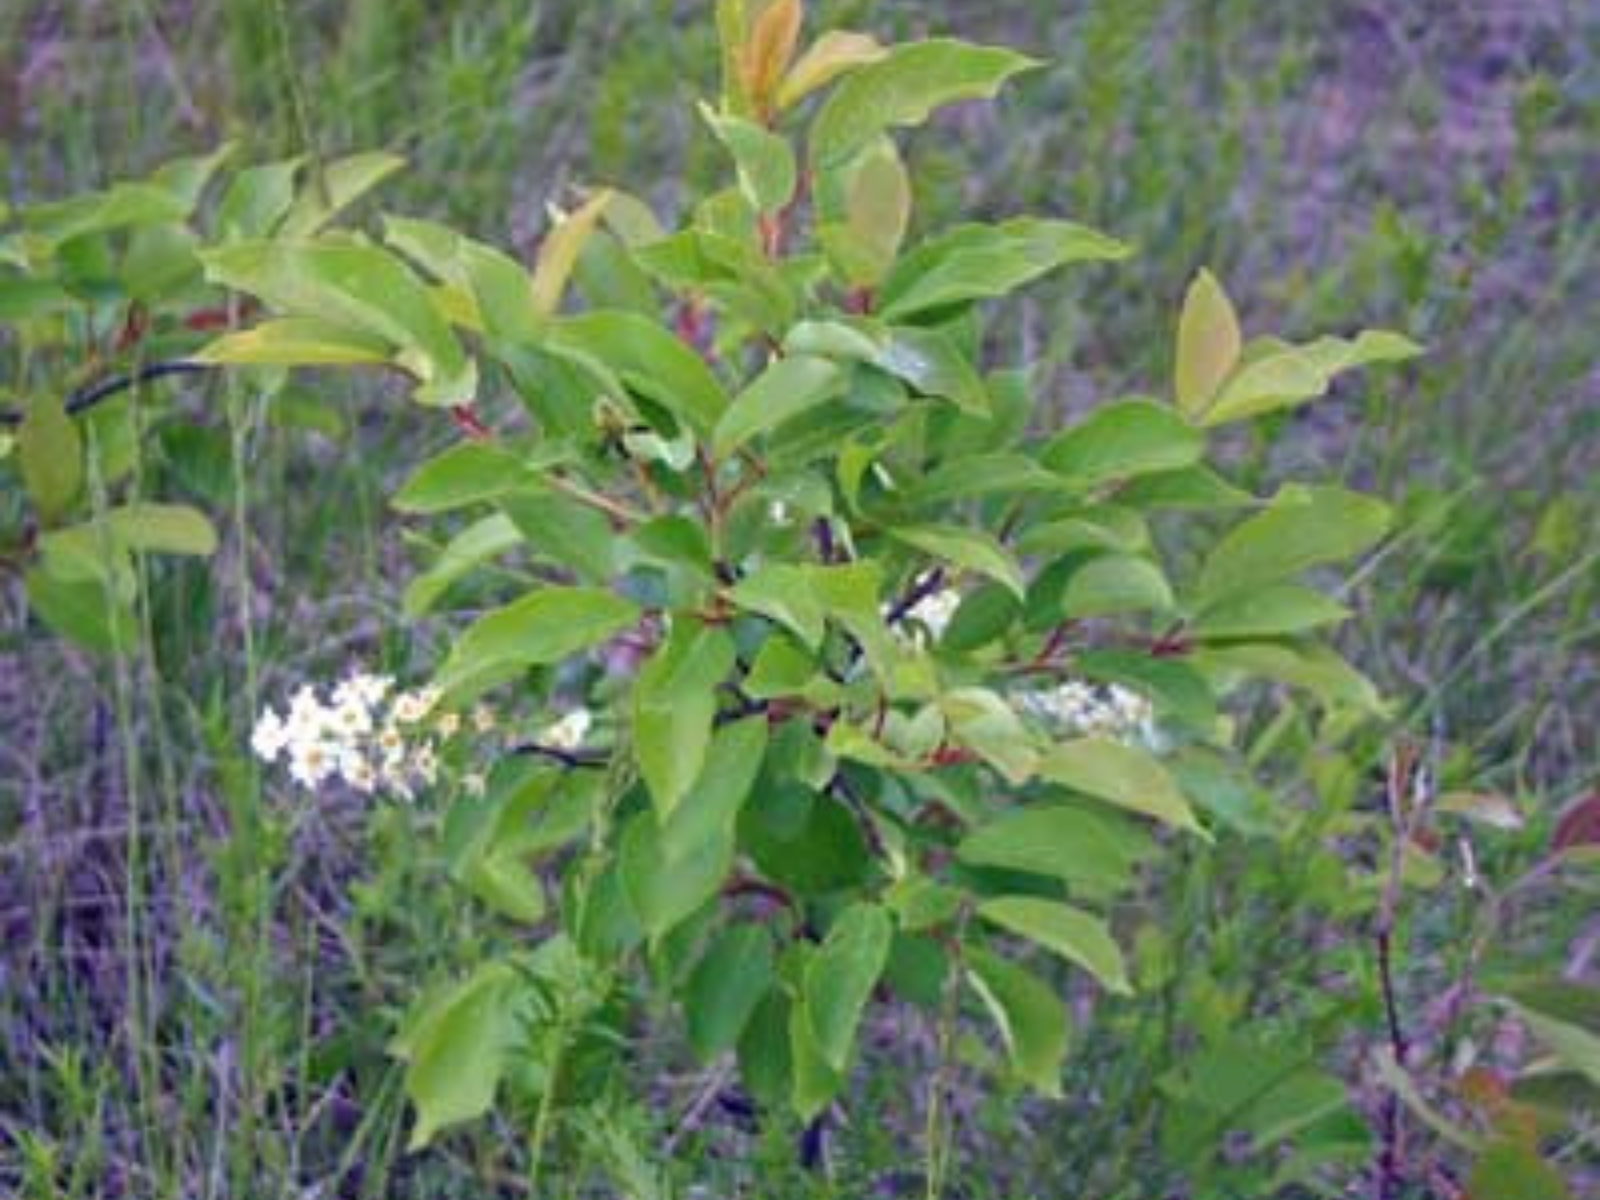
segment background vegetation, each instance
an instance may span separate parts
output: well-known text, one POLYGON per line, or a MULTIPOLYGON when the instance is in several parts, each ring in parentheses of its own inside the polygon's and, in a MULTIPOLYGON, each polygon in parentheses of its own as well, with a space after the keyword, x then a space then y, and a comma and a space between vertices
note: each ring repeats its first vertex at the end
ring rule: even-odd
MULTIPOLYGON (((1270 0, 1003 0, 920 3, 821 4, 819 18, 896 37, 943 29, 1051 58, 994 108, 962 109, 912 162, 929 226, 958 213, 1050 212, 1086 221, 1142 248, 1124 270, 1039 287, 1008 311, 1010 351, 1045 364, 1062 417, 1167 377, 1171 318, 1193 269, 1208 264, 1226 278, 1246 324, 1291 335, 1374 324, 1406 331, 1432 350, 1424 366, 1361 384, 1237 447, 1241 473, 1264 488, 1279 472, 1311 466, 1389 497, 1405 515, 1402 530, 1359 580, 1346 648, 1398 703, 1395 725, 1342 756, 1315 755, 1292 726, 1257 745, 1300 779, 1272 836, 1233 838, 1150 885, 1174 936, 1150 952, 1146 988, 1071 1060, 1064 1103, 1025 1103, 955 1082, 961 1136, 952 1189, 969 1196, 1057 1195, 1069 1179, 1093 1196, 1274 1195, 1273 1169, 1209 1138, 1193 1154, 1172 1150, 1186 1061, 1172 1013, 1311 1056, 1382 1122, 1367 1055, 1387 1034, 1371 975, 1387 748, 1404 743, 1442 787, 1509 796, 1526 822, 1502 834, 1445 825, 1397 917, 1399 992, 1408 1023, 1430 1029, 1474 939, 1496 922, 1502 963, 1594 980, 1592 894, 1534 886, 1498 901, 1465 884, 1459 839, 1471 837, 1473 870, 1498 888, 1543 859, 1556 829, 1600 784, 1600 377, 1593 324, 1600 288, 1600 13, 1580 1, 1271 4, 1270 0)), ((383 1052, 409 988, 448 969, 470 917, 434 887, 404 819, 372 821, 354 805, 308 806, 257 782, 242 755, 255 695, 362 660, 418 671, 437 657, 443 630, 392 637, 414 546, 383 506, 410 466, 457 436, 447 420, 400 409, 379 384, 338 384, 231 428, 218 389, 194 386, 156 433, 151 471, 210 511, 245 510, 214 562, 160 573, 141 654, 121 668, 79 655, 28 623, 13 579, 0 582, 0 1189, 27 1195, 516 1195, 521 1139, 509 1128, 454 1138, 422 1158, 406 1158, 397 1066, 383 1052)), ((414 165, 384 189, 383 204, 528 250, 573 183, 619 183, 670 214, 691 183, 721 168, 692 102, 714 90, 715 37, 706 4, 497 0, 11 1, 0 7, 0 159, 11 204, 67 195, 236 137, 246 157, 389 147, 414 165)), ((664 1022, 652 1091, 608 1095, 592 1125, 566 1130, 573 1195, 899 1195, 921 1186, 903 1170, 934 1045, 878 1055, 848 1114, 795 1155, 795 1130, 762 1128, 687 1063, 664 1022)), ((1454 1063, 1520 1061, 1517 1027, 1490 1015, 1425 1046, 1446 1109, 1454 1063)), ((1575 1195, 1598 1187, 1594 1146, 1580 1140, 1561 1149, 1575 1195)), ((1416 1195, 1448 1194, 1449 1180, 1421 1178, 1416 1195)), ((906 1029, 915 1018, 889 1007, 876 1019, 906 1029)))

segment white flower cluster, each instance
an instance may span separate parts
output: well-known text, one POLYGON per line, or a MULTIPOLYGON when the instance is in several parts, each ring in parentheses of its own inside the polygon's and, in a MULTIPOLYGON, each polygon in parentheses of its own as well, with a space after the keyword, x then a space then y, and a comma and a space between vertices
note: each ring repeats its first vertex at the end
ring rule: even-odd
MULTIPOLYGON (((406 800, 414 798, 417 788, 435 783, 439 768, 436 738, 449 738, 459 730, 462 718, 453 712, 434 715, 442 694, 436 687, 396 692, 392 677, 356 673, 335 685, 326 704, 312 685, 302 686, 292 697, 286 716, 267 706, 257 720, 250 743, 255 754, 270 765, 285 757, 291 777, 301 785, 312 789, 337 778, 365 795, 381 790, 406 800)), ((474 712, 474 724, 481 731, 493 728, 494 718, 485 708, 474 712)))
MULTIPOLYGON (((924 648, 930 641, 935 642, 941 638, 962 601, 962 594, 953 589, 944 588, 921 598, 905 612, 894 632, 903 644, 916 649, 924 648), (908 630, 903 627, 907 620, 916 623, 908 630)), ((889 607, 885 607, 886 616, 893 610, 889 607)))
POLYGON ((1116 684, 1100 687, 1081 680, 1069 680, 1053 688, 1015 692, 1010 696, 1020 711, 1039 720, 1059 734, 1082 736, 1104 736, 1124 741, 1136 741, 1152 747, 1159 742, 1153 706, 1144 696, 1116 684))

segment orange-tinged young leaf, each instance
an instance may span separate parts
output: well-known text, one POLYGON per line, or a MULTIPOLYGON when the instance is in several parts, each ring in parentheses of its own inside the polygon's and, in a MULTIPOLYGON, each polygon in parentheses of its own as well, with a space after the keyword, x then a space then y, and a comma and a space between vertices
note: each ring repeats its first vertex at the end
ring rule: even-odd
POLYGON ((1186 294, 1178 329, 1174 384, 1175 396, 1179 409, 1191 417, 1202 414, 1238 362, 1242 346, 1240 328, 1232 305, 1221 285, 1210 272, 1202 269, 1191 284, 1186 294))
POLYGON ((541 316, 549 316, 557 311, 567 284, 582 248, 611 199, 612 193, 606 188, 596 193, 575 212, 550 230, 540 248, 533 281, 533 303, 535 312, 541 316))
POLYGON ((774 106, 780 111, 790 108, 812 92, 824 86, 842 74, 856 67, 880 61, 889 52, 869 35, 844 31, 831 31, 820 36, 794 65, 779 87, 774 106))
POLYGON ((772 95, 791 62, 798 39, 803 13, 802 0, 776 0, 758 18, 752 28, 742 56, 741 73, 745 92, 759 113, 766 115, 772 111, 772 95))

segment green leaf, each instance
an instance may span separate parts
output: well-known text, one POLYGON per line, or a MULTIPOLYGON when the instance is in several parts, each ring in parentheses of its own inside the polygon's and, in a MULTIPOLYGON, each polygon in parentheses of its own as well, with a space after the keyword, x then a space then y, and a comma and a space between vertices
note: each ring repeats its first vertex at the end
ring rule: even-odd
POLYGON ((428 570, 412 579, 404 592, 403 609, 406 616, 414 618, 427 614, 441 596, 457 581, 479 565, 522 545, 522 535, 508 516, 497 513, 481 519, 466 527, 447 544, 428 570))
POLYGON ((1503 1140, 1492 1143, 1475 1163, 1464 1194, 1474 1200, 1570 1200, 1574 1194, 1558 1172, 1540 1157, 1535 1150, 1517 1141, 1503 1140))
POLYGON ((1169 586, 1159 567, 1147 559, 1131 555, 1103 554, 1091 558, 1073 572, 1067 581, 1061 599, 1061 614, 1067 618, 1110 616, 1147 611, 1166 612, 1174 606, 1174 599, 1169 586))
POLYGON ((394 356, 394 349, 382 338, 315 317, 287 317, 264 321, 255 327, 226 334, 212 341, 191 357, 194 362, 213 364, 301 366, 378 364, 390 361, 394 356))
POLYGON ((1374 498, 1336 488, 1313 488, 1289 484, 1276 495, 1266 509, 1235 527, 1215 546, 1202 567, 1196 590, 1200 605, 1289 578, 1313 566, 1357 556, 1380 540, 1390 527, 1389 508, 1374 498))
POLYGON ((877 287, 892 267, 905 237, 911 213, 912 195, 910 178, 892 142, 882 138, 860 155, 851 165, 843 187, 843 220, 822 222, 816 233, 838 274, 853 288, 877 287))
POLYGON ((724 725, 714 734, 697 777, 662 829, 661 847, 672 857, 686 856, 699 847, 717 840, 732 843, 740 811, 755 786, 768 748, 768 726, 764 713, 724 725))
POLYGON ((772 982, 774 959, 770 935, 758 925, 740 924, 721 932, 701 959, 686 985, 684 1000, 690 1046, 701 1060, 706 1063, 737 1045, 772 982))
POLYGON ((1242 348, 1242 337, 1234 309, 1222 286, 1210 272, 1202 269, 1188 287, 1179 321, 1174 376, 1174 392, 1178 407, 1187 417, 1198 418, 1203 414, 1225 379, 1234 371, 1242 348))
POLYGON ((1103 483, 1187 467, 1199 462, 1204 449, 1204 437, 1170 409, 1149 401, 1134 399, 1109 404, 1096 409, 1086 420, 1053 439, 1040 454, 1042 464, 1086 489, 1103 483))
POLYGON ((342 158, 326 164, 320 181, 312 179, 304 188, 277 230, 277 238, 287 242, 308 239, 340 213, 387 178, 405 166, 405 159, 383 152, 369 152, 342 158))
POLYGON ((1269 638, 1295 634, 1341 622, 1351 615, 1349 610, 1313 589, 1297 583, 1275 583, 1228 595, 1203 609, 1189 626, 1189 634, 1198 639, 1230 639, 1269 638))
POLYGON ((1081 910, 1058 902, 1025 896, 1008 896, 985 901, 976 908, 978 916, 991 924, 1032 941, 1088 971, 1110 991, 1117 994, 1131 994, 1120 950, 1103 921, 1081 910))
POLYGON ((720 114, 702 102, 699 108, 700 115, 733 157, 737 169, 741 191, 759 213, 774 214, 784 208, 794 196, 797 180, 797 170, 793 151, 787 141, 752 121, 735 116, 720 114))
POLYGON ((637 623, 641 614, 638 606, 607 591, 591 588, 550 586, 535 591, 478 619, 457 639, 439 675, 439 685, 451 691, 486 669, 504 670, 554 664, 603 642, 637 623))
POLYGON ((1140 476, 1117 490, 1118 503, 1140 510, 1171 509, 1190 509, 1203 510, 1246 506, 1256 503, 1251 494, 1234 486, 1210 468, 1202 465, 1140 476))
POLYGON ((52 394, 40 393, 31 403, 17 433, 18 465, 29 497, 47 524, 52 524, 68 510, 83 486, 83 450, 78 430, 59 399, 52 394))
POLYGON ((1372 682, 1327 647, 1294 645, 1266 642, 1242 642, 1210 645, 1196 651, 1188 657, 1191 664, 1203 671, 1268 679, 1307 690, 1326 706, 1348 706, 1378 717, 1386 712, 1385 704, 1372 682))
POLYGON ((131 606, 111 592, 103 581, 96 579, 63 580, 38 567, 33 567, 25 575, 26 591, 31 611, 60 635, 88 649, 102 653, 128 653, 139 643, 139 625, 131 606))
POLYGON ((957 101, 993 97, 1008 78, 1041 64, 1008 49, 980 46, 948 39, 935 39, 894 47, 878 61, 860 67, 843 79, 819 112, 811 128, 810 148, 815 166, 825 168, 841 163, 890 127, 920 124, 937 108, 957 101))
POLYGON ((759 566, 729 591, 730 598, 741 607, 761 614, 793 630, 806 646, 814 650, 820 646, 825 632, 825 613, 812 589, 809 574, 802 568, 791 564, 774 563, 759 566))
POLYGON ((491 500, 530 484, 534 477, 521 457, 503 446, 481 441, 466 441, 453 446, 426 462, 414 472, 391 501, 392 506, 404 514, 435 514, 491 500))
POLYGON ((888 344, 871 360, 874 365, 908 384, 920 394, 949 400, 964 411, 980 417, 987 417, 990 411, 987 391, 975 368, 948 334, 936 330, 905 327, 895 329, 888 344))
POLYGON ((976 946, 968 946, 964 953, 968 981, 998 1027, 1015 1076, 1042 1094, 1053 1099, 1061 1096, 1061 1070, 1068 1050, 1071 1022, 1067 1009, 1048 986, 1030 972, 976 946))
POLYGON ((304 161, 301 156, 242 169, 230 181, 217 210, 216 225, 223 241, 241 240, 267 237, 293 203, 295 177, 304 161))
POLYGON ((477 327, 498 338, 534 341, 541 330, 532 277, 519 263, 500 251, 463 236, 445 226, 433 222, 389 215, 384 218, 385 240, 443 282, 452 285, 471 300, 477 327))
POLYGON ((958 847, 958 857, 965 863, 1044 875, 1074 886, 1085 886, 1096 892, 1105 893, 1126 889, 1132 882, 1134 869, 1153 851, 1153 843, 1130 822, 1116 820, 1079 807, 1062 804, 1044 804, 1008 811, 971 833, 958 847))
POLYGON ((729 406, 728 395, 701 357, 685 343, 653 321, 635 313, 616 311, 598 311, 555 321, 547 333, 552 347, 592 358, 619 376, 628 387, 661 405, 702 434, 710 433, 729 406))
POLYGON ((542 318, 557 313, 571 277, 602 216, 615 219, 625 209, 640 224, 654 221, 642 204, 627 205, 626 199, 610 189, 601 189, 592 194, 577 210, 558 221, 547 231, 540 245, 532 282, 534 312, 542 318))
POLYGON ((1116 261, 1132 253, 1126 245, 1086 227, 1067 221, 1019 218, 996 225, 961 225, 903 256, 881 289, 879 312, 884 319, 900 321, 917 314, 975 300, 1002 296, 1066 264, 1083 261, 1116 261))
POLYGON ((398 257, 375 245, 352 242, 294 242, 273 240, 240 242, 202 253, 208 277, 215 283, 252 294, 289 315, 312 317, 379 337, 401 352, 396 359, 420 382, 413 395, 423 404, 469 404, 477 390, 476 367, 451 332, 423 284, 398 257))
POLYGON ((849 379, 840 365, 826 359, 801 355, 776 359, 738 396, 716 424, 712 442, 713 453, 719 458, 725 458, 755 437, 768 432, 785 422, 840 395, 849 379))
POLYGON ((1206 836, 1181 792, 1157 760, 1146 751, 1107 738, 1091 737, 1059 743, 1044 754, 1039 767, 1041 777, 1128 811, 1150 816, 1168 825, 1206 836))
POLYGON ((1016 453, 996 452, 985 454, 959 455, 929 472, 908 491, 907 501, 918 506, 932 506, 997 494, 1018 494, 1061 491, 1064 482, 1059 475, 1038 465, 1031 457, 1016 453))
POLYGON ((217 535, 208 518, 189 506, 144 502, 136 502, 113 510, 106 515, 112 536, 123 546, 142 552, 203 557, 212 555, 217 547, 217 535))
POLYGON ((405 1089, 417 1111, 417 1120, 408 1144, 413 1151, 426 1146, 440 1129, 478 1117, 490 1109, 519 1039, 523 983, 514 969, 504 962, 489 962, 452 989, 431 998, 391 1049, 407 1063, 405 1089))
POLYGON ((1016 713, 995 693, 983 688, 954 688, 940 698, 939 706, 948 721, 951 733, 959 743, 971 749, 1015 786, 1025 783, 1037 769, 1039 754, 1032 737, 1016 713))
POLYGON ((1268 353, 1246 364, 1224 384, 1215 401, 1200 416, 1201 425, 1212 426, 1298 405, 1324 395, 1330 379, 1311 357, 1292 347, 1268 353))
POLYGON ((793 65, 779 87, 775 99, 776 106, 780 111, 791 107, 806 96, 844 74, 865 65, 881 61, 889 52, 869 35, 845 31, 828 31, 820 36, 816 41, 793 65))
POLYGON ((1301 354, 1330 376, 1340 372, 1372 364, 1406 361, 1425 353, 1423 347, 1393 331, 1362 331, 1355 339, 1324 337, 1299 348, 1301 354))
POLYGON ((636 757, 657 811, 663 821, 668 820, 702 769, 711 736, 712 721, 717 708, 717 687, 731 675, 736 659, 733 643, 725 631, 684 618, 675 619, 669 636, 640 672, 634 691, 634 732, 636 757))
POLYGON ((687 844, 672 853, 663 845, 663 832, 653 810, 636 813, 622 831, 619 864, 620 877, 629 908, 648 937, 656 943, 715 897, 734 864, 734 842, 729 836, 715 836, 687 844))
POLYGON ((886 965, 893 936, 893 921, 887 911, 876 905, 857 902, 838 916, 823 943, 810 958, 804 977, 804 1006, 820 1052, 830 1068, 839 1074, 845 1071, 865 1007, 886 965))
POLYGON ((831 1066, 824 1055, 802 997, 791 1003, 788 1013, 789 1055, 792 1072, 791 1106, 802 1121, 809 1122, 815 1119, 839 1093, 845 1082, 844 1075, 831 1066))
POLYGON ((1516 1013, 1538 1040, 1546 1045, 1562 1064, 1587 1076, 1591 1082, 1600 1085, 1600 1002, 1595 989, 1563 980, 1531 980, 1518 982, 1506 989, 1516 1013))
POLYGON ((1001 583, 1020 599, 1024 598, 1026 587, 1020 566, 1008 551, 990 535, 981 531, 953 526, 928 526, 893 527, 885 531, 892 537, 960 568, 973 571, 1001 583))

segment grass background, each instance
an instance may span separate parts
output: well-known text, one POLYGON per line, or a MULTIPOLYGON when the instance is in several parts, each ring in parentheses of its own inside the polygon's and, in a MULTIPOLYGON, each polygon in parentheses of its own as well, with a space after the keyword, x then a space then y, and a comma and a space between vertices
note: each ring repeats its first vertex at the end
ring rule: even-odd
MULTIPOLYGON (((1041 362, 1060 419, 1103 398, 1164 386, 1174 314, 1186 279, 1202 264, 1223 276, 1249 328, 1293 336, 1376 324, 1404 330, 1431 349, 1420 367, 1341 387, 1334 398, 1230 448, 1242 477, 1261 488, 1286 468, 1344 477, 1393 500, 1403 533, 1360 579, 1348 649, 1400 704, 1398 724, 1458 786, 1504 789, 1538 816, 1524 840, 1504 850, 1507 871, 1534 852, 1553 814, 1600 782, 1600 342, 1600 9, 1582 1, 986 0, 835 2, 812 17, 897 38, 937 31, 1010 44, 1050 60, 993 107, 963 108, 910 140, 923 228, 966 214, 1052 213, 1094 224, 1141 247, 1121 270, 1043 285, 1009 308, 999 353, 1041 362)), ((362 660, 420 673, 441 644, 438 627, 395 633, 415 539, 384 513, 384 499, 412 465, 455 435, 380 388, 338 379, 334 437, 289 422, 233 421, 249 398, 192 391, 157 431, 154 462, 231 529, 217 563, 153 579, 145 652, 117 669, 74 655, 26 623, 19 585, 0 583, 0 1190, 40 1196, 514 1195, 519 1138, 510 1126, 405 1160, 397 1073, 382 1049, 411 986, 472 958, 487 933, 436 887, 416 828, 344 806, 295 806, 253 778, 240 750, 256 700, 362 660)), ((0 6, 0 185, 13 203, 56 197, 236 138, 245 157, 391 147, 413 163, 380 202, 527 252, 574 184, 619 183, 667 214, 721 166, 692 106, 716 87, 709 4, 658 0, 8 0, 0 6)), ((695 1134, 666 1169, 659 1149, 701 1084, 667 1051, 649 1095, 616 1094, 606 1123, 570 1134, 606 1194, 648 1195, 698 1179, 711 1195, 895 1195, 913 1120, 874 1122, 926 1073, 932 1048, 913 1038, 862 1086, 858 1126, 838 1132, 832 1176, 797 1171, 787 1134, 695 1134)), ((1067 1179, 1154 1197, 1179 1184, 1150 1158, 1137 1054, 1089 1050, 1073 1062, 1074 1102, 1052 1108, 966 1094, 961 1195, 1049 1195, 1067 1179)), ((1251 946, 1291 917, 1266 902, 1295 864, 1271 862, 1253 895, 1222 854, 1170 885, 1175 921, 1216 931, 1196 943, 1221 978, 1273 969, 1251 946)), ((1444 900, 1415 929, 1416 992, 1474 919, 1470 906, 1444 900)), ((1581 915, 1527 926, 1554 946, 1582 931, 1581 915)), ((1309 947, 1284 966, 1280 988, 1316 971, 1309 947)), ((1137 1048, 1148 1013, 1113 1031, 1137 1048)))

